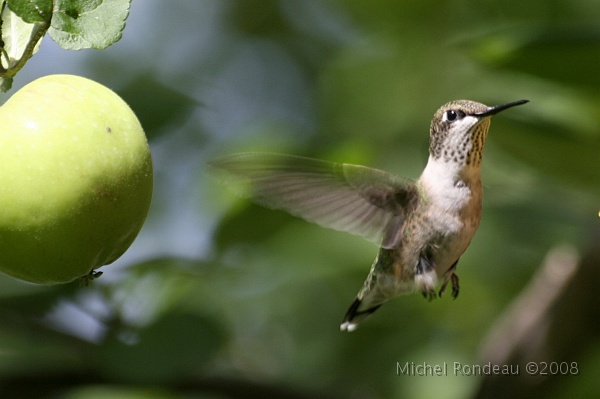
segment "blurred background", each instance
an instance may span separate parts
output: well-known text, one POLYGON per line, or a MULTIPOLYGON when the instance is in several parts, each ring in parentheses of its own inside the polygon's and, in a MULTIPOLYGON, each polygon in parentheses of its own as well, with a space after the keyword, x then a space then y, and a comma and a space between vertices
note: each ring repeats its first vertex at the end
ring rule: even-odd
POLYGON ((148 136, 155 164, 155 192, 149 218, 133 246, 120 260, 101 269, 105 274, 88 288, 73 284, 49 287, 30 285, 0 274, 0 397, 89 399, 116 398, 404 398, 529 397, 534 394, 550 398, 592 397, 600 395, 600 308, 597 293, 600 274, 600 5, 596 0, 466 1, 383 0, 375 2, 348 0, 267 0, 170 2, 147 0, 133 2, 122 40, 105 50, 73 52, 60 49, 49 37, 16 78, 12 92, 1 96, 2 101, 33 79, 53 73, 71 73, 94 79, 121 94, 139 116, 148 136), (204 174, 207 161, 217 156, 238 151, 274 151, 371 166, 416 179, 427 161, 429 123, 434 112, 443 103, 462 97, 493 105, 525 98, 532 102, 494 118, 483 161, 484 205, 481 227, 460 263, 461 295, 455 302, 448 297, 430 302, 415 294, 391 301, 351 334, 339 332, 339 322, 365 279, 378 247, 360 238, 321 228, 278 211, 265 210, 239 198, 204 174), (520 367, 518 376, 469 375, 453 371, 458 366, 496 364, 520 367), (447 365, 447 376, 405 375, 404 365, 447 365), (528 375, 525 364, 534 361, 541 376, 528 375))

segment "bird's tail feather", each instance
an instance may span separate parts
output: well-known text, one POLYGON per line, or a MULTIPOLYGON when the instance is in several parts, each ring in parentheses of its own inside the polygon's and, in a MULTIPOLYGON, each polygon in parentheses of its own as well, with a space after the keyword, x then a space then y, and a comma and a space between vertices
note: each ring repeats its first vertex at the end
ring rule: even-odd
POLYGON ((382 304, 378 304, 370 307, 360 306, 364 305, 363 301, 357 297, 353 302, 348 310, 340 327, 341 330, 350 332, 355 330, 360 322, 361 322, 367 317, 378 309, 382 304))

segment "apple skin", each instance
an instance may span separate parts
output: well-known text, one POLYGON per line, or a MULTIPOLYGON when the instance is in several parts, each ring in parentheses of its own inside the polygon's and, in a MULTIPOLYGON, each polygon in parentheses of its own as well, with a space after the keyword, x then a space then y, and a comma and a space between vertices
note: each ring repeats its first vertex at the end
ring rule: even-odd
POLYGON ((71 75, 51 75, 39 79, 22 88, 0 107, 0 271, 17 278, 39 284, 58 284, 89 276, 95 269, 113 262, 127 250, 139 232, 146 218, 152 197, 153 179, 152 160, 144 131, 134 113, 120 97, 109 89, 91 80, 71 75))

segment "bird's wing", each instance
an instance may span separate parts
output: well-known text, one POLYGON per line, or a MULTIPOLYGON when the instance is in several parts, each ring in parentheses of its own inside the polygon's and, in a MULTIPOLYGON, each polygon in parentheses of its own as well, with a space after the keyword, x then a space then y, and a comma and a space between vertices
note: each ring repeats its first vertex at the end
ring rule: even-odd
POLYGON ((412 181, 399 178, 380 170, 357 165, 333 163, 309 158, 277 154, 261 153, 241 153, 222 157, 211 162, 210 167, 216 172, 221 174, 225 182, 230 181, 248 183, 250 187, 247 194, 256 202, 264 206, 283 210, 325 227, 360 235, 387 248, 391 248, 397 244, 407 208, 416 206, 418 199, 417 187, 412 181))

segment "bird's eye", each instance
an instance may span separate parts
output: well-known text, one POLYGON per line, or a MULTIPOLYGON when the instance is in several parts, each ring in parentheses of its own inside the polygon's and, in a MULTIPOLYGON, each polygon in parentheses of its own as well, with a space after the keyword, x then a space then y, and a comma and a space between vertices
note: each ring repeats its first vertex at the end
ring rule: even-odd
POLYGON ((445 115, 446 117, 445 119, 450 122, 454 121, 458 119, 462 119, 465 115, 464 112, 463 112, 459 110, 448 110, 445 115))

